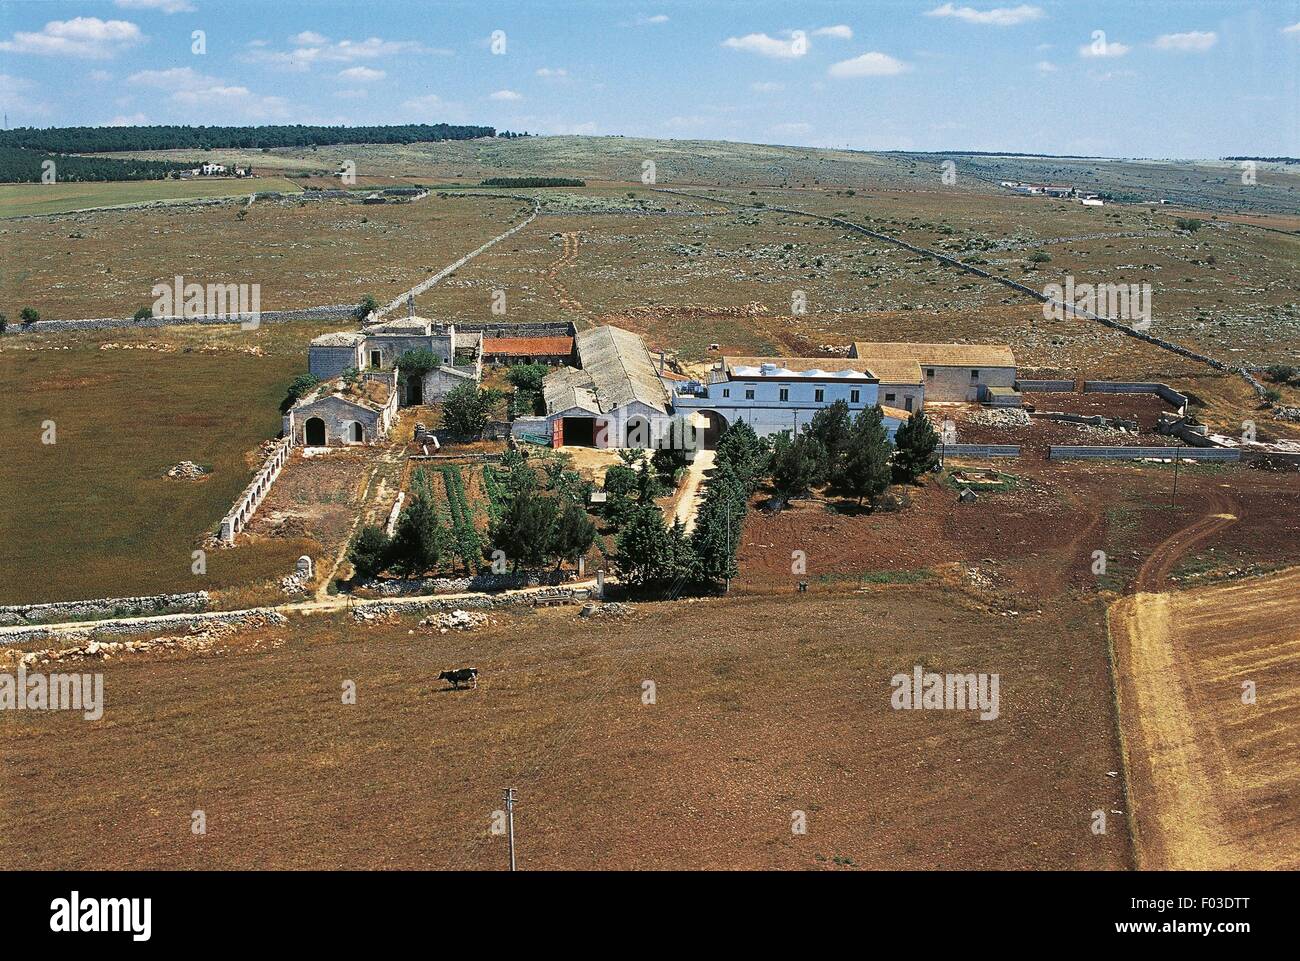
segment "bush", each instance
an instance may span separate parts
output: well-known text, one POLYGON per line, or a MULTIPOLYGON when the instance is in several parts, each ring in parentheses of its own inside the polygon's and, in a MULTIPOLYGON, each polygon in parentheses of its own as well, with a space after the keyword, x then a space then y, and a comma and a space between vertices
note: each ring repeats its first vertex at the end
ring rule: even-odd
POLYGON ((443 426, 454 436, 467 438, 480 436, 488 424, 493 407, 501 398, 501 393, 494 389, 480 387, 476 384, 468 382, 452 389, 443 399, 442 414, 443 426))
POLYGON ((380 306, 372 295, 365 294, 353 312, 353 316, 359 320, 364 320, 369 314, 380 306))
POLYGON ((352 563, 357 577, 363 580, 368 580, 387 568, 390 561, 390 541, 383 529, 373 525, 365 525, 358 534, 349 551, 348 560, 352 563))
POLYGON ((23 308, 20 312, 20 319, 24 325, 30 325, 40 321, 40 315, 38 311, 29 306, 23 308))
POLYGON ((152 307, 142 307, 137 310, 133 316, 133 320, 137 322, 144 320, 152 319, 153 315, 152 307))

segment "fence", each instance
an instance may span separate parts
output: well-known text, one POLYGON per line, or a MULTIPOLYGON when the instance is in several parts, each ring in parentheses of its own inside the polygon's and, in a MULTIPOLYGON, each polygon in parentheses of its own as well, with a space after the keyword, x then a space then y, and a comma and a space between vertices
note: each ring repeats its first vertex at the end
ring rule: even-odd
POLYGON ((1016 445, 947 444, 942 448, 942 452, 947 456, 998 457, 1021 457, 1021 447, 1016 445))
POLYGON ((1076 385, 1074 380, 1018 380, 1014 383, 1017 389, 1023 392, 1074 392, 1076 385))
POLYGON ((1232 462, 1241 460, 1240 449, 1206 448, 1115 446, 1050 446, 1048 460, 1085 459, 1116 459, 1127 460, 1149 458, 1176 459, 1180 461, 1232 462))
POLYGON ((1135 382, 1084 381, 1083 392, 1120 393, 1150 393, 1155 394, 1176 407, 1180 413, 1184 411, 1188 402, 1187 396, 1162 383, 1135 382))
POLYGON ((240 496, 232 509, 221 521, 220 530, 221 540, 228 545, 233 545, 236 534, 246 526, 287 461, 292 443, 291 437, 284 437, 278 441, 275 447, 249 485, 240 496))

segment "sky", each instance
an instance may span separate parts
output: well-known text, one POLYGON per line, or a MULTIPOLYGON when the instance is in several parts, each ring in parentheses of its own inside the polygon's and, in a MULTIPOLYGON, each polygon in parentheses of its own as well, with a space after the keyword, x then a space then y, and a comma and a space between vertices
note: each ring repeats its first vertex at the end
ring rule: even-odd
POLYGON ((626 2, 335 0, 0 0, 0 102, 9 126, 302 123, 306 124, 469 123, 543 134, 607 134, 885 150, 988 150, 1132 157, 1300 156, 1300 0, 1040 0, 1031 3, 892 0, 626 2))

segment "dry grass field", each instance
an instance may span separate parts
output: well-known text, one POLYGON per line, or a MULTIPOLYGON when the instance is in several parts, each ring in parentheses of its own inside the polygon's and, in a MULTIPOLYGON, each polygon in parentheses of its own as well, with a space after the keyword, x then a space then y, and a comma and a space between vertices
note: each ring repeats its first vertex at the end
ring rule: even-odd
POLYGON ((89 208, 206 198, 245 197, 255 192, 270 191, 292 193, 301 189, 295 184, 278 176, 250 179, 206 179, 110 182, 77 182, 46 184, 0 184, 0 219, 64 213, 89 208))
POLYGON ((1294 718, 1300 703, 1300 568, 1276 576, 1174 593, 1139 593, 1116 602, 1109 617, 1115 645, 1120 708, 1128 760, 1139 866, 1155 870, 1296 869, 1300 864, 1300 741, 1294 718), (1254 685, 1255 703, 1243 703, 1243 684, 1254 685))
POLYGON ((33 306, 47 319, 127 317, 154 300, 150 289, 158 282, 170 284, 178 273, 188 282, 260 284, 262 310, 355 303, 368 293, 385 303, 498 233, 527 210, 520 202, 487 198, 430 199, 408 204, 365 206, 345 201, 259 201, 240 219, 243 204, 107 212, 38 219, 0 226, 0 246, 7 264, 0 280, 0 308, 14 323, 22 306, 33 306))
POLYGON ((505 841, 488 830, 504 786, 517 787, 521 868, 788 868, 805 869, 1128 868, 1124 818, 1113 816, 1103 838, 1089 832, 1091 811, 1123 807, 1116 744, 1101 618, 1097 612, 1055 609, 1012 625, 957 592, 922 584, 867 595, 737 598, 718 602, 654 604, 594 626, 570 608, 496 615, 496 625, 474 632, 437 634, 408 619, 371 627, 319 616, 239 638, 226 653, 173 659, 147 655, 104 663, 107 712, 98 725, 64 715, 9 714, 0 730, 0 856, 12 867, 257 868, 503 868, 505 841), (938 671, 1001 672, 1000 718, 983 722, 970 712, 891 711, 889 678, 919 663, 938 671), (482 671, 478 690, 444 693, 435 675, 445 667, 471 663, 482 671), (194 810, 207 813, 207 836, 189 832, 194 810), (357 704, 341 704, 342 683, 356 681, 357 704), (656 704, 642 705, 643 681, 656 682, 656 704), (806 812, 807 835, 790 831, 795 811, 806 812))

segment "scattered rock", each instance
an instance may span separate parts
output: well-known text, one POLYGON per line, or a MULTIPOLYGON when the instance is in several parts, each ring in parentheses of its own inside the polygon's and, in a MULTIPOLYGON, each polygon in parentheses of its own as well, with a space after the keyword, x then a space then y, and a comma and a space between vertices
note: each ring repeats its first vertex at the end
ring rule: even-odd
POLYGON ((167 471, 167 476, 176 479, 198 480, 208 476, 210 471, 191 461, 181 461, 167 471))

